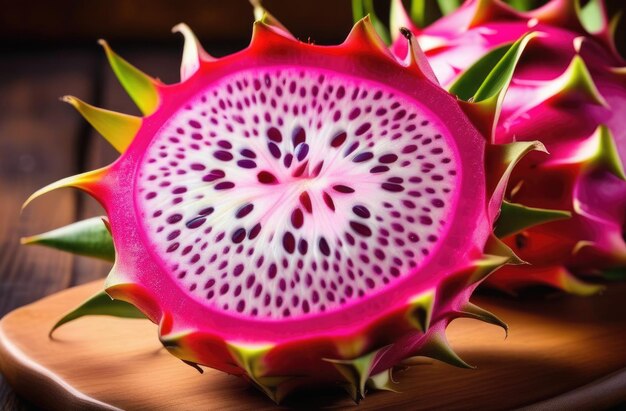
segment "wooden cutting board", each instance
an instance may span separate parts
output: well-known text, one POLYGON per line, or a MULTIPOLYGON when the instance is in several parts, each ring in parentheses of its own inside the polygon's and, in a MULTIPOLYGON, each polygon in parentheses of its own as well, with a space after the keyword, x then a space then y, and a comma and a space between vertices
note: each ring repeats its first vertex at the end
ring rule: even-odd
MULTIPOLYGON (((499 328, 469 320, 457 320, 449 327, 448 336, 453 346, 464 359, 479 368, 472 370, 460 369, 432 361, 399 374, 398 393, 380 392, 369 394, 357 410, 404 409, 508 409, 522 407, 537 409, 600 409, 626 403, 626 283, 609 289, 604 295, 588 298, 563 297, 556 300, 516 302, 501 298, 477 298, 477 302, 508 322, 511 330, 507 340, 499 328)), ((28 401, 48 409, 117 409, 150 410, 161 409, 184 410, 267 410, 279 408, 262 395, 236 378, 208 369, 202 375, 173 357, 161 348, 156 336, 156 326, 146 320, 119 319, 106 317, 86 317, 59 329, 52 341, 46 334, 59 316, 92 294, 102 285, 100 281, 64 291, 14 311, 0 321, 0 369, 14 389, 28 401)), ((358 407, 338 390, 300 394, 288 399, 282 408, 337 409, 358 407)))

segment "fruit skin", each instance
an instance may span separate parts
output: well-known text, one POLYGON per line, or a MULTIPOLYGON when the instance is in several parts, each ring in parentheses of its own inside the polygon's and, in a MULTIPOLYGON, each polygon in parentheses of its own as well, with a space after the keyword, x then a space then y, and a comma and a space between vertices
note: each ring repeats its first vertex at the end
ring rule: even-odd
POLYGON ((520 157, 541 146, 534 143, 489 146, 463 113, 457 100, 434 83, 419 47, 409 38, 411 53, 403 65, 388 52, 367 19, 358 22, 344 43, 338 46, 322 47, 298 42, 267 17, 255 23, 251 45, 243 51, 220 59, 213 59, 202 50, 186 26, 177 27, 186 36, 181 83, 167 86, 147 76, 124 61, 103 43, 113 69, 144 115, 141 119, 96 108, 72 98, 65 98, 123 154, 116 162, 104 168, 59 181, 35 193, 27 202, 53 189, 72 186, 89 193, 103 205, 116 250, 115 264, 106 282, 106 291, 111 297, 134 304, 151 320, 159 325, 159 338, 168 351, 187 363, 208 366, 246 379, 278 403, 293 389, 322 385, 343 385, 356 402, 363 397, 367 388, 392 389, 392 370, 398 365, 410 365, 414 356, 428 356, 460 366, 467 366, 447 345, 444 328, 455 318, 469 317, 506 327, 498 318, 468 302, 472 292, 490 273, 504 264, 518 261, 512 252, 493 236, 491 228, 498 212, 506 180, 520 157), (461 195, 465 198, 464 215, 457 217, 458 227, 452 228, 443 249, 422 272, 393 288, 341 312, 305 319, 275 322, 228 316, 190 299, 152 257, 139 230, 139 216, 134 211, 134 167, 154 135, 165 121, 206 83, 238 68, 291 62, 341 70, 381 81, 409 93, 431 94, 428 101, 446 116, 446 125, 458 137, 459 151, 471 159, 466 166, 473 167, 462 182, 461 195), (498 171, 486 175, 485 163, 498 171))
MULTIPOLYGON (((502 105, 502 110, 494 135, 494 142, 499 144, 514 141, 541 140, 551 155, 533 154, 524 159, 511 177, 506 199, 511 202, 543 209, 570 212, 571 218, 542 224, 510 235, 504 240, 527 265, 503 268, 485 282, 489 285, 513 294, 528 286, 543 285, 586 296, 601 290, 602 286, 583 280, 602 280, 603 272, 626 268, 626 247, 623 236, 626 213, 626 188, 622 163, 626 157, 626 68, 613 43, 613 32, 618 20, 609 21, 603 1, 591 1, 582 12, 576 0, 551 0, 545 6, 526 12, 517 11, 498 0, 468 0, 460 8, 422 29, 412 23, 400 1, 393 1, 391 27, 406 25, 415 33, 440 82, 453 90, 456 79, 477 60, 531 30, 541 34, 525 50, 502 105)), ((407 48, 397 36, 390 47, 401 57, 407 48)))

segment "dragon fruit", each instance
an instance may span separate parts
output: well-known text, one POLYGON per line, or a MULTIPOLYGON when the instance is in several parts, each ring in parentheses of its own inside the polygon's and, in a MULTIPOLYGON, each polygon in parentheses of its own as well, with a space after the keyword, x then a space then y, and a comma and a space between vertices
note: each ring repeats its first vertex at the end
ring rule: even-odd
MULTIPOLYGON (((504 264, 517 262, 515 255, 491 233, 494 219, 498 215, 508 176, 520 157, 543 146, 534 142, 490 145, 474 126, 482 118, 465 116, 474 103, 460 102, 438 85, 413 35, 403 29, 408 52, 405 59, 397 60, 377 35, 368 17, 358 21, 343 44, 336 46, 318 46, 297 41, 276 20, 256 7, 261 17, 254 25, 251 44, 243 51, 218 59, 209 56, 186 25, 176 27, 185 37, 180 83, 166 86, 135 68, 102 43, 115 74, 143 113, 141 118, 96 108, 73 97, 64 97, 121 153, 119 159, 107 167, 58 181, 36 192, 27 202, 53 189, 72 186, 89 193, 103 205, 115 250, 115 264, 104 285, 108 296, 133 305, 158 326, 160 341, 170 352, 190 365, 211 367, 244 378, 277 402, 296 388, 341 384, 357 402, 368 389, 391 389, 393 367, 412 365, 415 356, 427 356, 466 367, 446 343, 445 329, 454 318, 469 317, 506 327, 498 318, 468 301, 473 291, 488 274, 504 264)), ((24 242, 44 244, 109 259, 112 254, 88 242, 105 227, 99 220, 88 220, 24 242)), ((63 323, 80 316, 80 309, 65 317, 63 323)), ((102 294, 89 301, 104 304, 102 294)), ((501 84, 493 93, 504 92, 501 84)))
POLYGON ((452 92, 463 98, 468 97, 457 84, 459 78, 474 75, 482 63, 501 56, 504 47, 530 31, 539 33, 525 50, 518 64, 492 135, 494 143, 541 140, 552 155, 534 154, 524 159, 511 178, 506 196, 507 206, 515 208, 542 223, 526 229, 512 229, 511 221, 498 233, 528 265, 504 268, 487 280, 487 284, 511 293, 530 286, 546 286, 584 295, 594 293, 603 288, 596 282, 606 274, 614 274, 626 266, 626 246, 623 236, 626 205, 626 186, 622 162, 626 157, 626 68, 614 45, 613 34, 618 20, 609 21, 603 0, 592 0, 582 9, 576 0, 553 0, 541 7, 523 13, 498 0, 469 0, 457 9, 424 28, 417 27, 399 0, 393 0, 391 13, 392 51, 401 58, 407 54, 406 44, 397 33, 397 27, 408 27, 417 37, 438 80, 452 92))

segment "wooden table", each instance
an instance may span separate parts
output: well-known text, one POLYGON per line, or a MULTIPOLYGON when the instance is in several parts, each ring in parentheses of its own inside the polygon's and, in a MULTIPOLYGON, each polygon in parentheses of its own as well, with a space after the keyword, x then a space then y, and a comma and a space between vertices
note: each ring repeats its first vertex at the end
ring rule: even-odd
MULTIPOLYGON (((95 105, 133 114, 139 113, 113 77, 98 47, 94 47, 23 53, 19 52, 5 53, 0 61, 0 184, 0 316, 18 307, 60 290, 105 276, 110 268, 106 263, 42 248, 19 246, 19 237, 52 229, 79 219, 102 214, 100 207, 85 195, 73 190, 59 190, 36 201, 20 216, 20 204, 36 189, 59 178, 108 164, 117 154, 81 118, 71 107, 58 101, 59 96, 71 94, 95 105)), ((169 83, 178 79, 179 50, 167 47, 157 50, 139 51, 135 49, 120 50, 123 55, 140 67, 169 83)), ((33 408, 14 394, 0 376, 0 408, 4 410, 25 410, 33 408)), ((582 312, 590 305, 584 303, 571 307, 582 312)), ((567 317, 570 322, 577 315, 575 310, 567 317)), ((620 311, 626 315, 626 311, 622 305, 620 311)))
MULTIPOLYGON (((69 49, 4 52, 0 61, 0 175, 0 317, 13 309, 63 289, 106 276, 110 264, 39 247, 26 247, 19 244, 19 237, 49 230, 83 218, 102 214, 100 206, 87 196, 74 190, 59 190, 35 202, 20 215, 21 204, 34 190, 60 178, 107 164, 117 155, 88 124, 68 105, 57 100, 63 95, 72 94, 92 104, 134 114, 139 113, 112 75, 100 49, 94 42, 90 47, 69 49)), ((123 54, 140 67, 167 82, 178 81, 179 50, 171 47, 176 41, 157 51, 120 50, 123 54)), ((0 376, 0 410, 21 410, 30 408, 13 393, 0 376)))

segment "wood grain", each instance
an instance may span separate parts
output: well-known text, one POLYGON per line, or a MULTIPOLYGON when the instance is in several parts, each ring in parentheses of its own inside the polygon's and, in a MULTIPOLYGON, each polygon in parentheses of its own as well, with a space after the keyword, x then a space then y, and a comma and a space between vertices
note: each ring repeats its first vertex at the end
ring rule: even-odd
MULTIPOLYGON (((57 100, 70 89, 81 98, 90 98, 93 64, 89 53, 65 50, 32 55, 21 53, 6 53, 0 60, 0 203, 0 315, 71 285, 71 269, 73 258, 69 255, 46 249, 20 246, 19 241, 20 236, 32 234, 67 224, 75 218, 75 194, 69 190, 61 190, 36 201, 20 215, 21 203, 35 190, 58 179, 78 172, 74 158, 82 124, 71 108, 57 100)), ((20 409, 20 403, 2 381, 0 375, 0 407, 8 409, 20 409)))
MULTIPOLYGON (((380 392, 369 395, 359 406, 359 410, 390 409, 470 409, 493 410, 529 406, 533 409, 561 409, 565 403, 580 409, 599 409, 626 402, 626 331, 622 301, 626 285, 611 288, 605 295, 582 300, 571 297, 522 305, 511 301, 484 298, 479 302, 508 321, 512 331, 506 341, 501 329, 469 320, 457 320, 451 326, 447 335, 464 359, 480 367, 474 370, 459 369, 431 361, 400 374, 399 394, 380 392)), ((202 375, 165 352, 156 338, 156 326, 145 320, 127 320, 104 317, 84 318, 61 328, 52 341, 47 338, 47 331, 60 314, 98 289, 102 283, 96 282, 65 291, 15 311, 0 322, 0 362, 2 371, 18 392, 49 409, 89 408, 100 409, 111 407, 137 410, 170 409, 268 410, 277 408, 262 395, 235 378, 209 369, 202 375)), ((356 406, 337 391, 296 395, 288 399, 284 407, 342 409, 356 406)))

